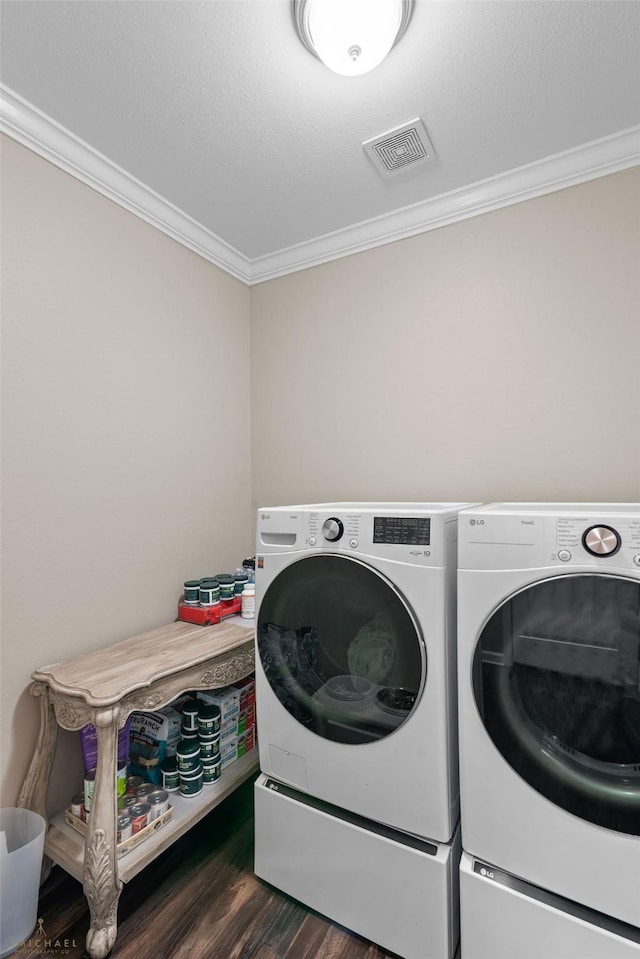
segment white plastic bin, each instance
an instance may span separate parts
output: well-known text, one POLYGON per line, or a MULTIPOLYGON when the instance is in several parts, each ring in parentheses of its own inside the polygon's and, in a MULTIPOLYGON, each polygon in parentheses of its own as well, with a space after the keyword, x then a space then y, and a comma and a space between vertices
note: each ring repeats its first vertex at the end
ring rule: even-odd
POLYGON ((12 953, 20 943, 28 939, 36 926, 39 889, 46 825, 43 817, 27 809, 19 808, 2 808, 0 815, 0 959, 12 953))

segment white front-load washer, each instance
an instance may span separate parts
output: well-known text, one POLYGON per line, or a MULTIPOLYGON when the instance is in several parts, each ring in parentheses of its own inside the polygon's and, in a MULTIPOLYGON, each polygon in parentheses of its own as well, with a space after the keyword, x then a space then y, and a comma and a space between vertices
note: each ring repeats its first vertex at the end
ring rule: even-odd
POLYGON ((472 508, 459 516, 458 653, 462 846, 467 853, 529 883, 632 926, 640 927, 640 504, 505 504, 472 508))
POLYGON ((463 852, 460 867, 461 959, 638 959, 640 955, 640 930, 510 875, 489 863, 476 859, 463 852))
POLYGON ((256 700, 261 772, 306 794, 366 818, 430 840, 449 842, 458 818, 459 798, 456 746, 455 621, 457 516, 464 504, 400 503, 335 503, 259 509, 257 519, 256 586, 257 609, 256 700))

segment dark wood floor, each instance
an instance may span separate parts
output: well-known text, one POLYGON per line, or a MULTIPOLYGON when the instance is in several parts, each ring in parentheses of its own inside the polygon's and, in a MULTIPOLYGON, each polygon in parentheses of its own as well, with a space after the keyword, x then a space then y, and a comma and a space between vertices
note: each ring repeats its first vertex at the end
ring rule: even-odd
MULTIPOLYGON (((111 956, 115 959, 395 959, 389 953, 335 925, 256 878, 253 872, 253 782, 247 782, 191 831, 123 888, 118 909, 118 936, 111 956)), ((89 923, 88 912, 81 885, 56 866, 42 888, 38 913, 48 940, 59 940, 61 948, 53 950, 21 948, 16 955, 21 959, 67 955, 71 959, 86 958, 85 939, 89 923), (68 952, 63 951, 67 939, 68 952)))

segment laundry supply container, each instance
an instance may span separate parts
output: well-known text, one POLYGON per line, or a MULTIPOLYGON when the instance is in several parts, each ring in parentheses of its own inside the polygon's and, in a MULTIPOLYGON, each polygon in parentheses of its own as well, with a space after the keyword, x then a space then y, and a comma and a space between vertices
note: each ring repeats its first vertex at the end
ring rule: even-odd
POLYGON ((0 812, 0 959, 10 954, 24 941, 28 939, 36 926, 39 888, 46 827, 45 820, 39 814, 23 808, 2 808, 0 812))

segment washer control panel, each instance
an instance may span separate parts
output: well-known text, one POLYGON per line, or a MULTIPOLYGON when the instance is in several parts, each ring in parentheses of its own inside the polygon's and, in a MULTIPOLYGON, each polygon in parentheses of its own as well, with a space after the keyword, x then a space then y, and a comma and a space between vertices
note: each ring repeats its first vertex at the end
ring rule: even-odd
POLYGON ((475 504, 461 503, 400 503, 360 504, 346 503, 311 504, 291 507, 268 507, 257 510, 257 553, 266 554, 257 557, 257 563, 269 553, 294 553, 309 550, 366 558, 372 557, 418 567, 454 568, 457 543, 458 517, 460 510, 475 504))

